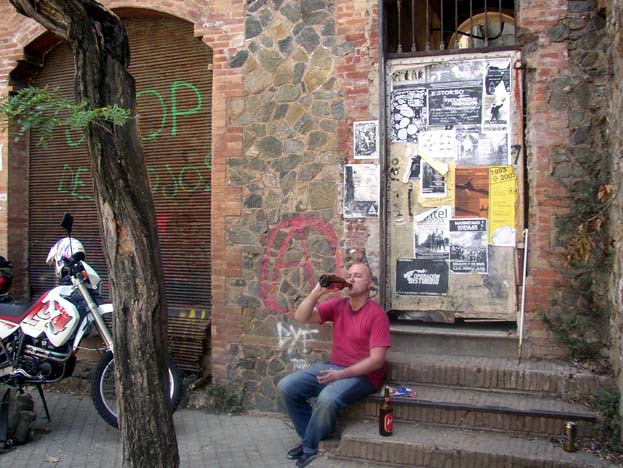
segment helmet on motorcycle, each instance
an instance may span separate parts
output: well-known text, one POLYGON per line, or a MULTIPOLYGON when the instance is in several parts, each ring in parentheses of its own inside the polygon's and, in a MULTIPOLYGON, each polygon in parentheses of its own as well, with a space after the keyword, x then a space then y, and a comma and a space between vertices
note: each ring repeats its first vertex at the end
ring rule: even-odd
POLYGON ((55 264, 55 271, 57 278, 61 279, 66 273, 64 270, 66 260, 80 252, 85 254, 85 250, 83 245, 78 239, 66 237, 56 242, 56 243, 50 250, 47 257, 46 263, 50 265, 55 264))

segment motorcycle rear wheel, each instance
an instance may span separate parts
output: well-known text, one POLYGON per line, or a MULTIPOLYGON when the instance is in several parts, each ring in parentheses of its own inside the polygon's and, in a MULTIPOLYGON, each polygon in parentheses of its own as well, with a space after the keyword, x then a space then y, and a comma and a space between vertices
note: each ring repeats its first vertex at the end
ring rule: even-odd
MULTIPOLYGON (((91 397, 95 407, 102 418, 109 424, 114 427, 118 428, 116 388, 114 373, 114 356, 112 352, 108 350, 102 357, 99 362, 95 371, 95 375, 91 385, 91 397)), ((180 372, 173 360, 169 359, 169 380, 170 402, 172 410, 174 412, 180 401, 182 394, 182 381, 180 372)))

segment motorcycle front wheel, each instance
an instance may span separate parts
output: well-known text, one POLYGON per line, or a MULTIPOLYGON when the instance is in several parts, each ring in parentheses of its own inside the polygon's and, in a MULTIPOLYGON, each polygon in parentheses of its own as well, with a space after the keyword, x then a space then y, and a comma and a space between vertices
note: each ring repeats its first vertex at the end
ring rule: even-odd
MULTIPOLYGON (((118 408, 117 403, 114 364, 114 356, 112 352, 108 350, 102 357, 95 371, 95 375, 91 387, 91 397, 95 407, 102 418, 109 424, 114 427, 118 428, 118 421, 117 416, 118 408)), ((177 408, 182 394, 182 387, 181 374, 175 363, 170 358, 168 371, 169 379, 170 404, 173 411, 177 408)))

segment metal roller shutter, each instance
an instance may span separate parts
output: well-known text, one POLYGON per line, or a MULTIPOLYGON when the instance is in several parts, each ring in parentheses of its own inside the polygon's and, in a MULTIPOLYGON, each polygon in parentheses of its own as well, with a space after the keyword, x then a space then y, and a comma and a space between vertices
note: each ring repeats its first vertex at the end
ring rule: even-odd
MULTIPOLYGON (((128 17, 123 20, 127 28, 131 47, 131 71, 136 80, 139 121, 156 209, 166 286, 169 315, 177 315, 207 318, 210 305, 210 220, 211 198, 210 190, 212 51, 193 35, 192 24, 170 17, 128 17)), ((102 252, 95 204, 93 199, 90 163, 82 134, 57 129, 47 148, 37 147, 35 139, 31 141, 30 164, 30 282, 32 295, 36 296, 54 285, 53 269, 44 264, 49 248, 64 235, 59 225, 63 212, 71 212, 75 218, 74 236, 84 243, 87 253, 87 260, 104 278, 104 294, 108 286, 104 256, 102 252)), ((70 49, 64 42, 47 53, 44 68, 32 82, 36 86, 58 87, 62 94, 72 97, 74 65, 70 49)))

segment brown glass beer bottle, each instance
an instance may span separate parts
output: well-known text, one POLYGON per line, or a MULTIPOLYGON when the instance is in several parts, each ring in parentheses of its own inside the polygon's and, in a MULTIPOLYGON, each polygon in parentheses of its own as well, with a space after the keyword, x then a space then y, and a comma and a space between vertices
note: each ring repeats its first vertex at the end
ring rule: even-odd
POLYGON ((384 399, 380 406, 379 411, 379 434, 382 436, 391 436, 393 432, 393 406, 390 400, 389 388, 386 386, 384 390, 384 399))
POLYGON ((335 289, 341 289, 346 288, 352 286, 352 284, 348 282, 343 278, 336 275, 330 274, 325 274, 319 277, 319 284, 323 287, 328 288, 326 287, 331 287, 335 289))

